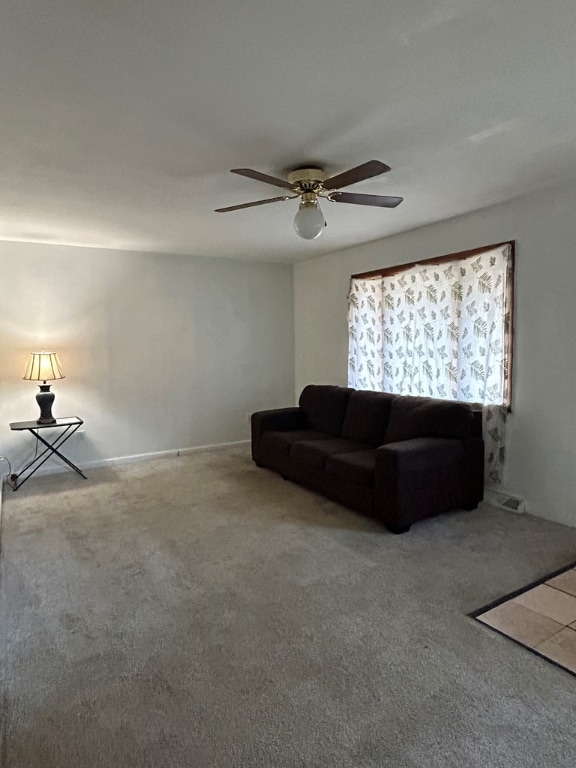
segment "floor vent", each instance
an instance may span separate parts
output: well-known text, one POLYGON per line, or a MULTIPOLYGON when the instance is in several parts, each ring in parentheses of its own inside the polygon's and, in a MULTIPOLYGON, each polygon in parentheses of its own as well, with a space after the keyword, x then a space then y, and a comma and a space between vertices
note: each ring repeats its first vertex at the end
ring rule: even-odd
POLYGON ((523 498, 502 492, 492 490, 485 493, 485 501, 493 506, 518 513, 524 513, 526 510, 525 500, 523 498))

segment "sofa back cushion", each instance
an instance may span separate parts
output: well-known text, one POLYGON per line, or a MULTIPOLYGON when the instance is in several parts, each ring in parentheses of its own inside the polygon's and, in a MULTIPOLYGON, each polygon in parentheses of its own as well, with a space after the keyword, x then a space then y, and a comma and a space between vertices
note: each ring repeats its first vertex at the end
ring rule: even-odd
POLYGON ((396 396, 387 393, 368 391, 353 391, 350 396, 342 429, 342 437, 351 440, 372 446, 378 446, 382 444, 389 421, 391 406, 396 396))
POLYGON ((336 436, 340 436, 349 397, 354 390, 347 388, 331 385, 307 385, 302 392, 299 401, 300 408, 304 411, 310 429, 336 436))
POLYGON ((384 443, 389 443, 421 437, 466 438, 472 435, 474 417, 472 409, 468 404, 450 401, 444 401, 425 398, 405 396, 397 396, 392 404, 389 423, 384 439, 384 443))

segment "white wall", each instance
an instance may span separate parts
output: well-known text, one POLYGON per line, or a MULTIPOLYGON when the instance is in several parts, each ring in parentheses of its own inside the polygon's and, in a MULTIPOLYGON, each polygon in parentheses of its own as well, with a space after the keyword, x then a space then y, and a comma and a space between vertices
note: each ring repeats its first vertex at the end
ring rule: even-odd
POLYGON ((513 379, 513 413, 509 416, 508 453, 503 489, 526 497, 529 512, 576 527, 576 186, 569 186, 524 197, 508 203, 296 265, 294 276, 295 306, 295 376, 297 394, 308 383, 332 383, 345 385, 347 380, 347 290, 351 274, 432 257, 511 239, 516 239, 515 348, 513 379))
POLYGON ((34 442, 29 434, 10 432, 8 422, 37 418, 36 383, 21 380, 28 353, 43 347, 58 351, 66 378, 53 384, 55 416, 80 415, 85 421, 85 440, 74 438, 68 443, 71 458, 87 463, 118 457, 247 439, 250 433, 245 414, 257 409, 276 406, 292 401, 294 384, 292 267, 288 265, 18 243, 0 242, 0 455, 6 455, 17 464, 22 461, 34 442))

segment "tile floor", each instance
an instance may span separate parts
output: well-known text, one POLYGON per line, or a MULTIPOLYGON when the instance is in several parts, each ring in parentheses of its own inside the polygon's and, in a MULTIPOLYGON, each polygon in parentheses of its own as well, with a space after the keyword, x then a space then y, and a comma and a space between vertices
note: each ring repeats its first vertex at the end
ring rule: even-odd
POLYGON ((576 564, 563 572, 525 590, 489 609, 475 614, 477 620, 497 630, 576 674, 576 564))

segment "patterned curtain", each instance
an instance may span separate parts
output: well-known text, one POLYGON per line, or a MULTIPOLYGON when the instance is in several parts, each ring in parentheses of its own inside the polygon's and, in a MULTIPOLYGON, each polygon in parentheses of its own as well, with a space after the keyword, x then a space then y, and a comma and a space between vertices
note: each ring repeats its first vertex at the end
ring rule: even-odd
POLYGON ((372 278, 352 278, 349 296, 349 385, 356 388, 480 403, 487 406, 501 406, 498 410, 490 408, 491 416, 485 415, 485 434, 487 446, 487 481, 500 482, 504 449, 504 431, 508 389, 510 315, 508 303, 511 280, 511 248, 507 245, 468 258, 435 265, 417 265, 392 275, 372 278))
POLYGON ((483 436, 485 444, 485 484, 490 485, 497 485, 501 483, 505 453, 505 434, 507 411, 507 405, 485 405, 483 407, 483 436))

